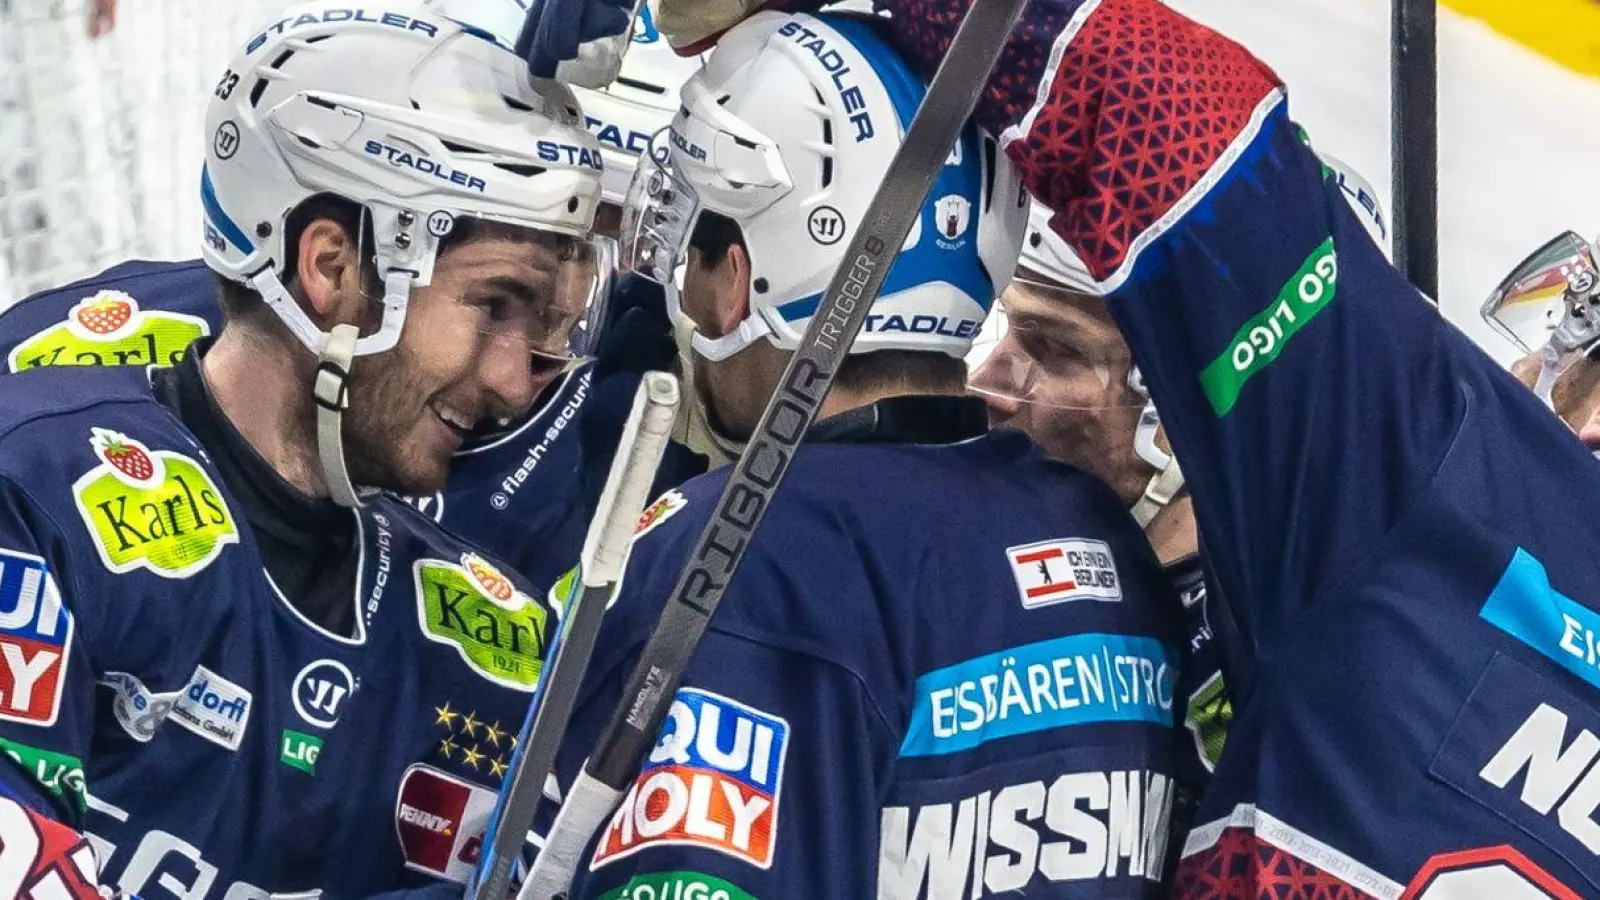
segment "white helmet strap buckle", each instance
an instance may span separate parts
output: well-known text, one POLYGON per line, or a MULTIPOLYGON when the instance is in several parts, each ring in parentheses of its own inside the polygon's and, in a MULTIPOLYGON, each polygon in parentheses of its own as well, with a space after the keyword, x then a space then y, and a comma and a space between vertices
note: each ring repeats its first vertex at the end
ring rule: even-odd
POLYGON ((354 325, 343 324, 334 327, 325 337, 319 352, 313 386, 316 405, 318 455, 327 489, 334 502, 342 506, 354 508, 363 504, 363 498, 350 481, 342 447, 342 413, 348 404, 349 369, 354 356, 359 332, 354 325))
MULTIPOLYGON (((1152 401, 1147 401, 1140 415, 1135 435, 1134 450, 1139 458, 1156 469, 1156 473, 1151 477, 1138 501, 1133 505, 1131 513, 1142 529, 1184 489, 1184 477, 1175 457, 1161 449, 1154 439, 1160 424, 1159 415, 1152 401)), ((1142 390, 1142 384, 1134 389, 1142 390)))

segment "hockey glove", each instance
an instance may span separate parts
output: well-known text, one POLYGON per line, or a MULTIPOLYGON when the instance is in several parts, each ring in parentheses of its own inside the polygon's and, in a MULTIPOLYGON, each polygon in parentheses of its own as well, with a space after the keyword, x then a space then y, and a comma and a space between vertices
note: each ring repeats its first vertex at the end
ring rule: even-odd
POLYGON ((631 26, 633 0, 532 0, 526 20, 517 42, 516 52, 528 61, 531 75, 540 78, 554 78, 559 62, 578 58, 580 45, 588 41, 623 33, 631 26))
MULTIPOLYGON (((603 333, 592 377, 592 395, 584 406, 579 425, 585 509, 592 514, 605 483, 640 378, 645 371, 674 371, 678 365, 678 353, 662 290, 656 285, 636 276, 624 280, 613 299, 613 320, 603 333)), ((652 490, 652 497, 706 470, 708 460, 673 442, 669 445, 652 490)))

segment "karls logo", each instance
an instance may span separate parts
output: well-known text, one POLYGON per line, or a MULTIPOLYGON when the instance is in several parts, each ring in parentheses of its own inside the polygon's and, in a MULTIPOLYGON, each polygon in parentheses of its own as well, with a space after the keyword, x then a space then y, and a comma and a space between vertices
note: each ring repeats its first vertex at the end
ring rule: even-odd
POLYGON ((1078 772, 978 793, 953 802, 916 807, 886 806, 882 812, 878 897, 887 900, 912 900, 925 897, 988 896, 1046 890, 1042 882, 1078 882, 1127 877, 1155 883, 1162 878, 1173 799, 1172 783, 1167 775, 1143 770, 1078 772))
POLYGON ((60 365, 76 366, 174 365, 194 339, 209 334, 209 325, 201 318, 165 311, 141 311, 134 297, 119 291, 105 290, 79 301, 69 312, 65 320, 33 335, 16 346, 8 356, 8 368, 13 373, 29 368, 60 365))
POLYGON ((0 548, 0 680, 0 719, 43 726, 56 723, 74 627, 73 619, 64 605, 54 580, 41 557, 0 548))
POLYGON ((1118 575, 1109 545, 1099 540, 1073 538, 1039 542, 1007 548, 1006 553, 1023 607, 1031 609, 1076 600, 1120 601, 1122 597, 1118 575))
POLYGON ((343 703, 356 689, 356 682, 349 668, 337 660, 323 659, 308 664, 296 676, 293 688, 293 701, 296 711, 305 722, 320 728, 331 728, 336 724, 343 703))
POLYGON ((423 764, 414 764, 403 775, 396 803, 396 826, 407 868, 462 883, 474 870, 481 854, 483 835, 495 805, 496 793, 423 764))
POLYGON ((174 451, 152 450, 141 442, 111 429, 91 428, 90 445, 100 462, 72 485, 76 506, 105 567, 114 573, 123 574, 141 568, 167 578, 187 578, 207 567, 227 546, 238 542, 238 529, 215 484, 198 462, 174 451))
POLYGON ((693 688, 682 688, 674 700, 660 736, 641 773, 624 798, 597 846, 590 868, 596 868, 650 846, 678 844, 708 848, 764 869, 771 866, 789 727, 786 721, 725 697, 693 688))
POLYGON ((464 661, 487 679, 513 689, 531 691, 542 671, 547 611, 524 594, 513 590, 511 583, 496 571, 486 580, 482 572, 474 572, 459 564, 435 560, 419 560, 414 566, 419 623, 428 639, 455 647, 464 661))
POLYGON ((252 699, 252 693, 203 666, 198 666, 189 684, 173 703, 169 715, 174 723, 213 743, 235 752, 241 744, 248 723, 252 699))

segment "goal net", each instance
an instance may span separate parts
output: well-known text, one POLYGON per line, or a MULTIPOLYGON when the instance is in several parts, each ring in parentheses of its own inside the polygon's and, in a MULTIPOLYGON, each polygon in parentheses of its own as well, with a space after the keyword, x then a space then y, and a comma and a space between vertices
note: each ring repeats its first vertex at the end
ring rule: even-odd
POLYGON ((198 196, 199 171, 207 136, 202 134, 205 104, 233 53, 250 37, 250 31, 289 3, 279 0, 0 0, 0 309, 36 290, 62 285, 131 258, 180 259, 199 256, 201 221, 198 196))

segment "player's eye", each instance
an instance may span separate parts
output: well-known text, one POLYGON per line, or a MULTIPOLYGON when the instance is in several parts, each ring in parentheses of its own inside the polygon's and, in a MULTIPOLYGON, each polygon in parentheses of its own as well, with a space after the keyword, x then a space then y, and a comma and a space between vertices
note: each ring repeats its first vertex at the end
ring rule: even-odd
POLYGON ((481 310, 483 314, 490 322, 503 322, 510 321, 517 312, 518 302, 503 295, 489 295, 474 299, 470 304, 481 310))

